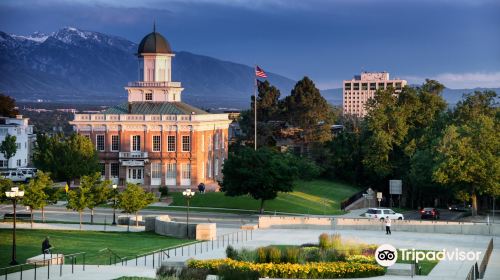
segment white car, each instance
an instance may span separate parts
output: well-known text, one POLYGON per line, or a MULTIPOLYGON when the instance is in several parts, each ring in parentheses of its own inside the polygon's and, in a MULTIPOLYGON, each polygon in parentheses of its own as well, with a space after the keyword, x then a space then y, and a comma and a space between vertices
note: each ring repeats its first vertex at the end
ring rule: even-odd
POLYGON ((26 182, 28 178, 22 171, 12 170, 4 170, 0 172, 0 177, 4 177, 4 178, 12 180, 14 182, 26 182))
POLYGON ((404 220, 404 216, 402 214, 394 212, 393 210, 384 208, 370 208, 364 215, 365 217, 383 220, 387 217, 388 217, 392 220, 404 220))
POLYGON ((37 168, 18 168, 17 171, 21 171, 28 179, 32 179, 32 178, 36 177, 37 168))

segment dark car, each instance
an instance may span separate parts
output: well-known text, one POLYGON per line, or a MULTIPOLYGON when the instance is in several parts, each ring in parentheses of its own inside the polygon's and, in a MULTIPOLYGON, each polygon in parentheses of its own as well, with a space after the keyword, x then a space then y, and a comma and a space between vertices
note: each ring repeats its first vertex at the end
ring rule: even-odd
POLYGON ((421 218, 422 219, 432 219, 436 220, 439 219, 440 215, 439 211, 435 208, 424 208, 420 210, 421 218))
POLYGON ((451 205, 447 208, 451 211, 460 212, 465 212, 469 211, 469 208, 465 206, 462 204, 454 204, 452 205, 451 205))

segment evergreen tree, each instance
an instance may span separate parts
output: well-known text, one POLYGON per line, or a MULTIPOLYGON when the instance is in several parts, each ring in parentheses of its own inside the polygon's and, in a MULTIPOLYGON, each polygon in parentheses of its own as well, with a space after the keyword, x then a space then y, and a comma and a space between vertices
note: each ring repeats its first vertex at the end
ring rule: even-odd
POLYGON ((292 125, 303 129, 303 135, 305 143, 314 142, 325 142, 331 139, 330 125, 332 124, 334 115, 331 107, 321 95, 319 90, 315 86, 314 82, 305 76, 302 80, 298 81, 291 93, 291 95, 286 97, 282 104, 284 119, 292 125))

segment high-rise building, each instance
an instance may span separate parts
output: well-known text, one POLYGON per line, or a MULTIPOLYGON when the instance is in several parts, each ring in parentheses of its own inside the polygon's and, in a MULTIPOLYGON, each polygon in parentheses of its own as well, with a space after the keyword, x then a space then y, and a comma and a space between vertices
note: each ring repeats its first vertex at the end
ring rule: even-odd
POLYGON ((398 79, 390 80, 388 72, 362 72, 361 75, 355 75, 352 80, 343 80, 343 111, 344 115, 354 115, 360 117, 364 117, 367 113, 365 105, 367 101, 375 96, 377 90, 382 89, 386 89, 390 87, 394 88, 396 93, 401 92, 402 88, 407 84, 407 80, 398 79))
POLYGON ((96 147, 102 167, 101 172, 104 178, 112 180, 116 184, 123 185, 129 182, 149 186, 168 186, 172 188, 192 187, 203 181, 208 187, 217 185, 217 181, 221 179, 221 167, 227 156, 229 119, 227 114, 212 114, 182 102, 182 83, 171 81, 172 73, 171 61, 175 55, 168 42, 160 33, 154 31, 142 39, 137 52, 139 63, 139 81, 130 83, 125 88, 128 93, 128 102, 108 109, 100 113, 76 114, 74 120, 70 122, 79 134, 89 137, 96 147))

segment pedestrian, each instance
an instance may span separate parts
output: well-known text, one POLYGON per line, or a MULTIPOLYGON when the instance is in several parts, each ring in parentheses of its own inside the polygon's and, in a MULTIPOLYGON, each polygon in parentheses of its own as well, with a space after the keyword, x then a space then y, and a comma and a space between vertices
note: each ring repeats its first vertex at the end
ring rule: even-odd
POLYGON ((384 220, 385 225, 386 229, 386 235, 391 235, 391 220, 388 215, 384 220))
POLYGON ((42 253, 45 254, 50 254, 50 250, 52 246, 49 241, 49 237, 47 235, 45 239, 42 243, 42 253))

